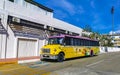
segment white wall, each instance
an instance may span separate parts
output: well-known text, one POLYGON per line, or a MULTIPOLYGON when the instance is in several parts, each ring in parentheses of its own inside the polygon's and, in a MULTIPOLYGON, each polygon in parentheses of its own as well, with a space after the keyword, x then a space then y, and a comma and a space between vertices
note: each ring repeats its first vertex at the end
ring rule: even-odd
POLYGON ((4 35, 0 34, 0 58, 5 58, 5 44, 6 38, 5 40, 6 36, 7 35, 4 35))
POLYGON ((3 38, 4 42, 3 40, 4 44, 3 45, 4 49, 1 51, 3 51, 2 55, 3 53, 2 58, 11 58, 15 57, 15 53, 16 55, 14 47, 16 39, 15 38, 13 32, 10 27, 9 27, 7 23, 8 15, 9 13, 5 10, 0 9, 0 13, 2 16, 1 15, 2 19, 2 23, 4 27, 7 31, 8 35, 8 38, 6 35, 2 36, 5 37, 3 38), (6 38, 7 37, 7 40, 6 38), (5 55, 6 55, 6 56, 5 57, 5 55))
POLYGON ((53 18, 43 15, 39 12, 34 11, 26 8, 14 3, 7 1, 6 2, 6 8, 5 8, 9 13, 11 15, 21 18, 31 21, 38 23, 45 24, 43 25, 48 25, 54 27, 66 30, 77 33, 81 35, 82 31, 82 29, 71 24, 65 22, 57 19, 55 18, 53 18))
POLYGON ((0 0, 0 9, 3 9, 4 1, 5 0, 0 0))
POLYGON ((100 53, 113 52, 115 52, 120 51, 120 48, 114 47, 100 47, 100 53))
MULTIPOLYGON (((24 14, 25 16, 25 14, 30 16, 36 14, 37 16, 42 15, 42 16, 51 18, 54 16, 51 14, 46 15, 46 10, 44 10, 34 5, 29 3, 22 0, 18 0, 14 2, 14 3, 9 1, 5 1, 6 10, 10 11, 11 12, 17 13, 21 13, 23 15, 24 14), (16 10, 18 11, 15 11, 16 10), (19 11, 20 11, 21 12, 19 12, 19 11)), ((39 18, 40 18, 40 17, 39 16, 39 18)))
POLYGON ((7 38, 7 45, 6 54, 6 58, 15 58, 16 56, 16 50, 14 49, 15 45, 16 39, 13 32, 9 26, 8 28, 8 32, 9 36, 7 38))
POLYGON ((120 48, 114 47, 108 47, 108 52, 115 52, 120 51, 120 48))
MULTIPOLYGON (((0 34, 0 48, 1 50, 0 51, 1 51, 1 55, 0 55, 0 58, 2 58, 2 59, 5 58, 5 53, 6 53, 5 49, 6 49, 6 34, 0 34)), ((0 18, 1 18, 1 21, 3 26, 6 29, 7 26, 6 24, 7 24, 7 12, 2 10, 2 9, 0 8, 0 18)), ((0 2, 0 7, 2 2, 0 2)), ((3 1, 3 0, 2 0, 3 1)))
POLYGON ((23 6, 24 0, 14 0, 14 2, 22 6, 23 6))
POLYGON ((51 20, 54 21, 49 23, 53 23, 54 26, 59 28, 73 32, 78 33, 81 35, 82 33, 82 29, 73 25, 66 22, 62 21, 58 19, 53 18, 55 19, 51 20))

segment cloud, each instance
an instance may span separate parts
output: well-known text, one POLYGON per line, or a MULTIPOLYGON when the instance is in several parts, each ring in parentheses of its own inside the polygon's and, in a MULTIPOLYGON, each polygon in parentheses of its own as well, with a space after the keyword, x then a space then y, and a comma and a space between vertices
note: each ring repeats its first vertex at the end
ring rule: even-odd
MULTIPOLYGON (((112 31, 115 32, 116 33, 120 33, 120 24, 116 24, 118 25, 114 25, 117 27, 114 27, 114 31, 113 30, 109 31, 112 33, 112 31)), ((112 27, 111 26, 111 28, 112 28, 112 27)))
POLYGON ((76 10, 75 12, 75 6, 66 0, 61 0, 61 7, 71 14, 75 14, 76 10))
MULTIPOLYGON (((84 10, 82 6, 73 4, 70 2, 68 1, 70 0, 59 0, 61 1, 54 0, 51 0, 45 4, 52 7, 52 8, 59 9, 59 10, 67 12, 69 15, 74 15, 78 13, 80 14, 84 13, 84 10)), ((56 9, 55 12, 57 11, 56 9)))
POLYGON ((62 11, 68 11, 66 12, 70 13, 70 15, 71 15, 75 14, 76 10, 75 12, 75 6, 66 0, 61 0, 59 1, 55 0, 51 0, 51 2, 47 2, 47 4, 50 4, 48 5, 58 9, 63 9, 60 11, 64 10, 62 11))
POLYGON ((102 23, 101 20, 102 22, 100 14, 96 13, 97 12, 92 12, 92 15, 91 13, 93 21, 92 22, 93 25, 101 24, 102 23))
POLYGON ((76 13, 81 14, 85 12, 82 6, 80 5, 78 5, 78 6, 71 3, 66 0, 61 0, 61 7, 69 13, 71 14, 69 15, 75 15, 76 13))
POLYGON ((93 24, 98 24, 100 21, 99 15, 98 14, 94 14, 93 17, 94 19, 93 24))
POLYGON ((85 12, 85 11, 82 6, 79 5, 76 9, 77 13, 82 14, 85 12))
POLYGON ((118 30, 114 32, 119 33, 120 33, 120 30, 118 30))
POLYGON ((95 8, 95 5, 93 0, 90 2, 91 7, 94 8, 95 8))

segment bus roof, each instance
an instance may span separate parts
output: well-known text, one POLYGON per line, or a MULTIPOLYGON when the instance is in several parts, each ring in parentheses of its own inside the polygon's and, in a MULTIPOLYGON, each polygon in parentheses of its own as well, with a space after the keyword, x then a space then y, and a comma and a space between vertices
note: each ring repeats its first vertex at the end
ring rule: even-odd
POLYGON ((88 40, 95 41, 99 41, 97 40, 92 39, 85 37, 77 36, 65 35, 54 35, 56 36, 51 36, 48 38, 62 38, 67 37, 76 38, 88 40))

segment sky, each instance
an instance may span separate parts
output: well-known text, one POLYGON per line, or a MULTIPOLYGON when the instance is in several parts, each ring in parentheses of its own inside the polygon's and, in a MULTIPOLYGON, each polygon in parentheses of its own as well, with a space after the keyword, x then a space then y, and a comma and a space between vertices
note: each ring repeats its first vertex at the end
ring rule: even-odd
POLYGON ((111 9, 113 5, 114 7, 114 31, 115 31, 119 32, 120 30, 120 0, 34 0, 37 2, 54 10, 54 17, 58 19, 62 20, 69 23, 81 28, 84 28, 86 24, 87 25, 90 25, 93 31, 98 32, 102 34, 108 34, 111 30, 112 32, 112 18, 111 9))

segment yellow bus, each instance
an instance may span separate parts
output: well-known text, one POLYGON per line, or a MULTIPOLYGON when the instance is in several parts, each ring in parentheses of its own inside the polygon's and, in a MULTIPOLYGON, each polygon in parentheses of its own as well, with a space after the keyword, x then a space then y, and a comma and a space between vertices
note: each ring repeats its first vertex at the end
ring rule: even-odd
POLYGON ((42 47, 40 52, 41 60, 46 59, 53 59, 59 61, 57 62, 61 62, 65 60, 65 59, 78 57, 87 56, 91 56, 98 55, 99 51, 99 41, 90 39, 85 37, 76 36, 66 35, 62 35, 58 36, 50 36, 48 40, 48 44, 42 47))

